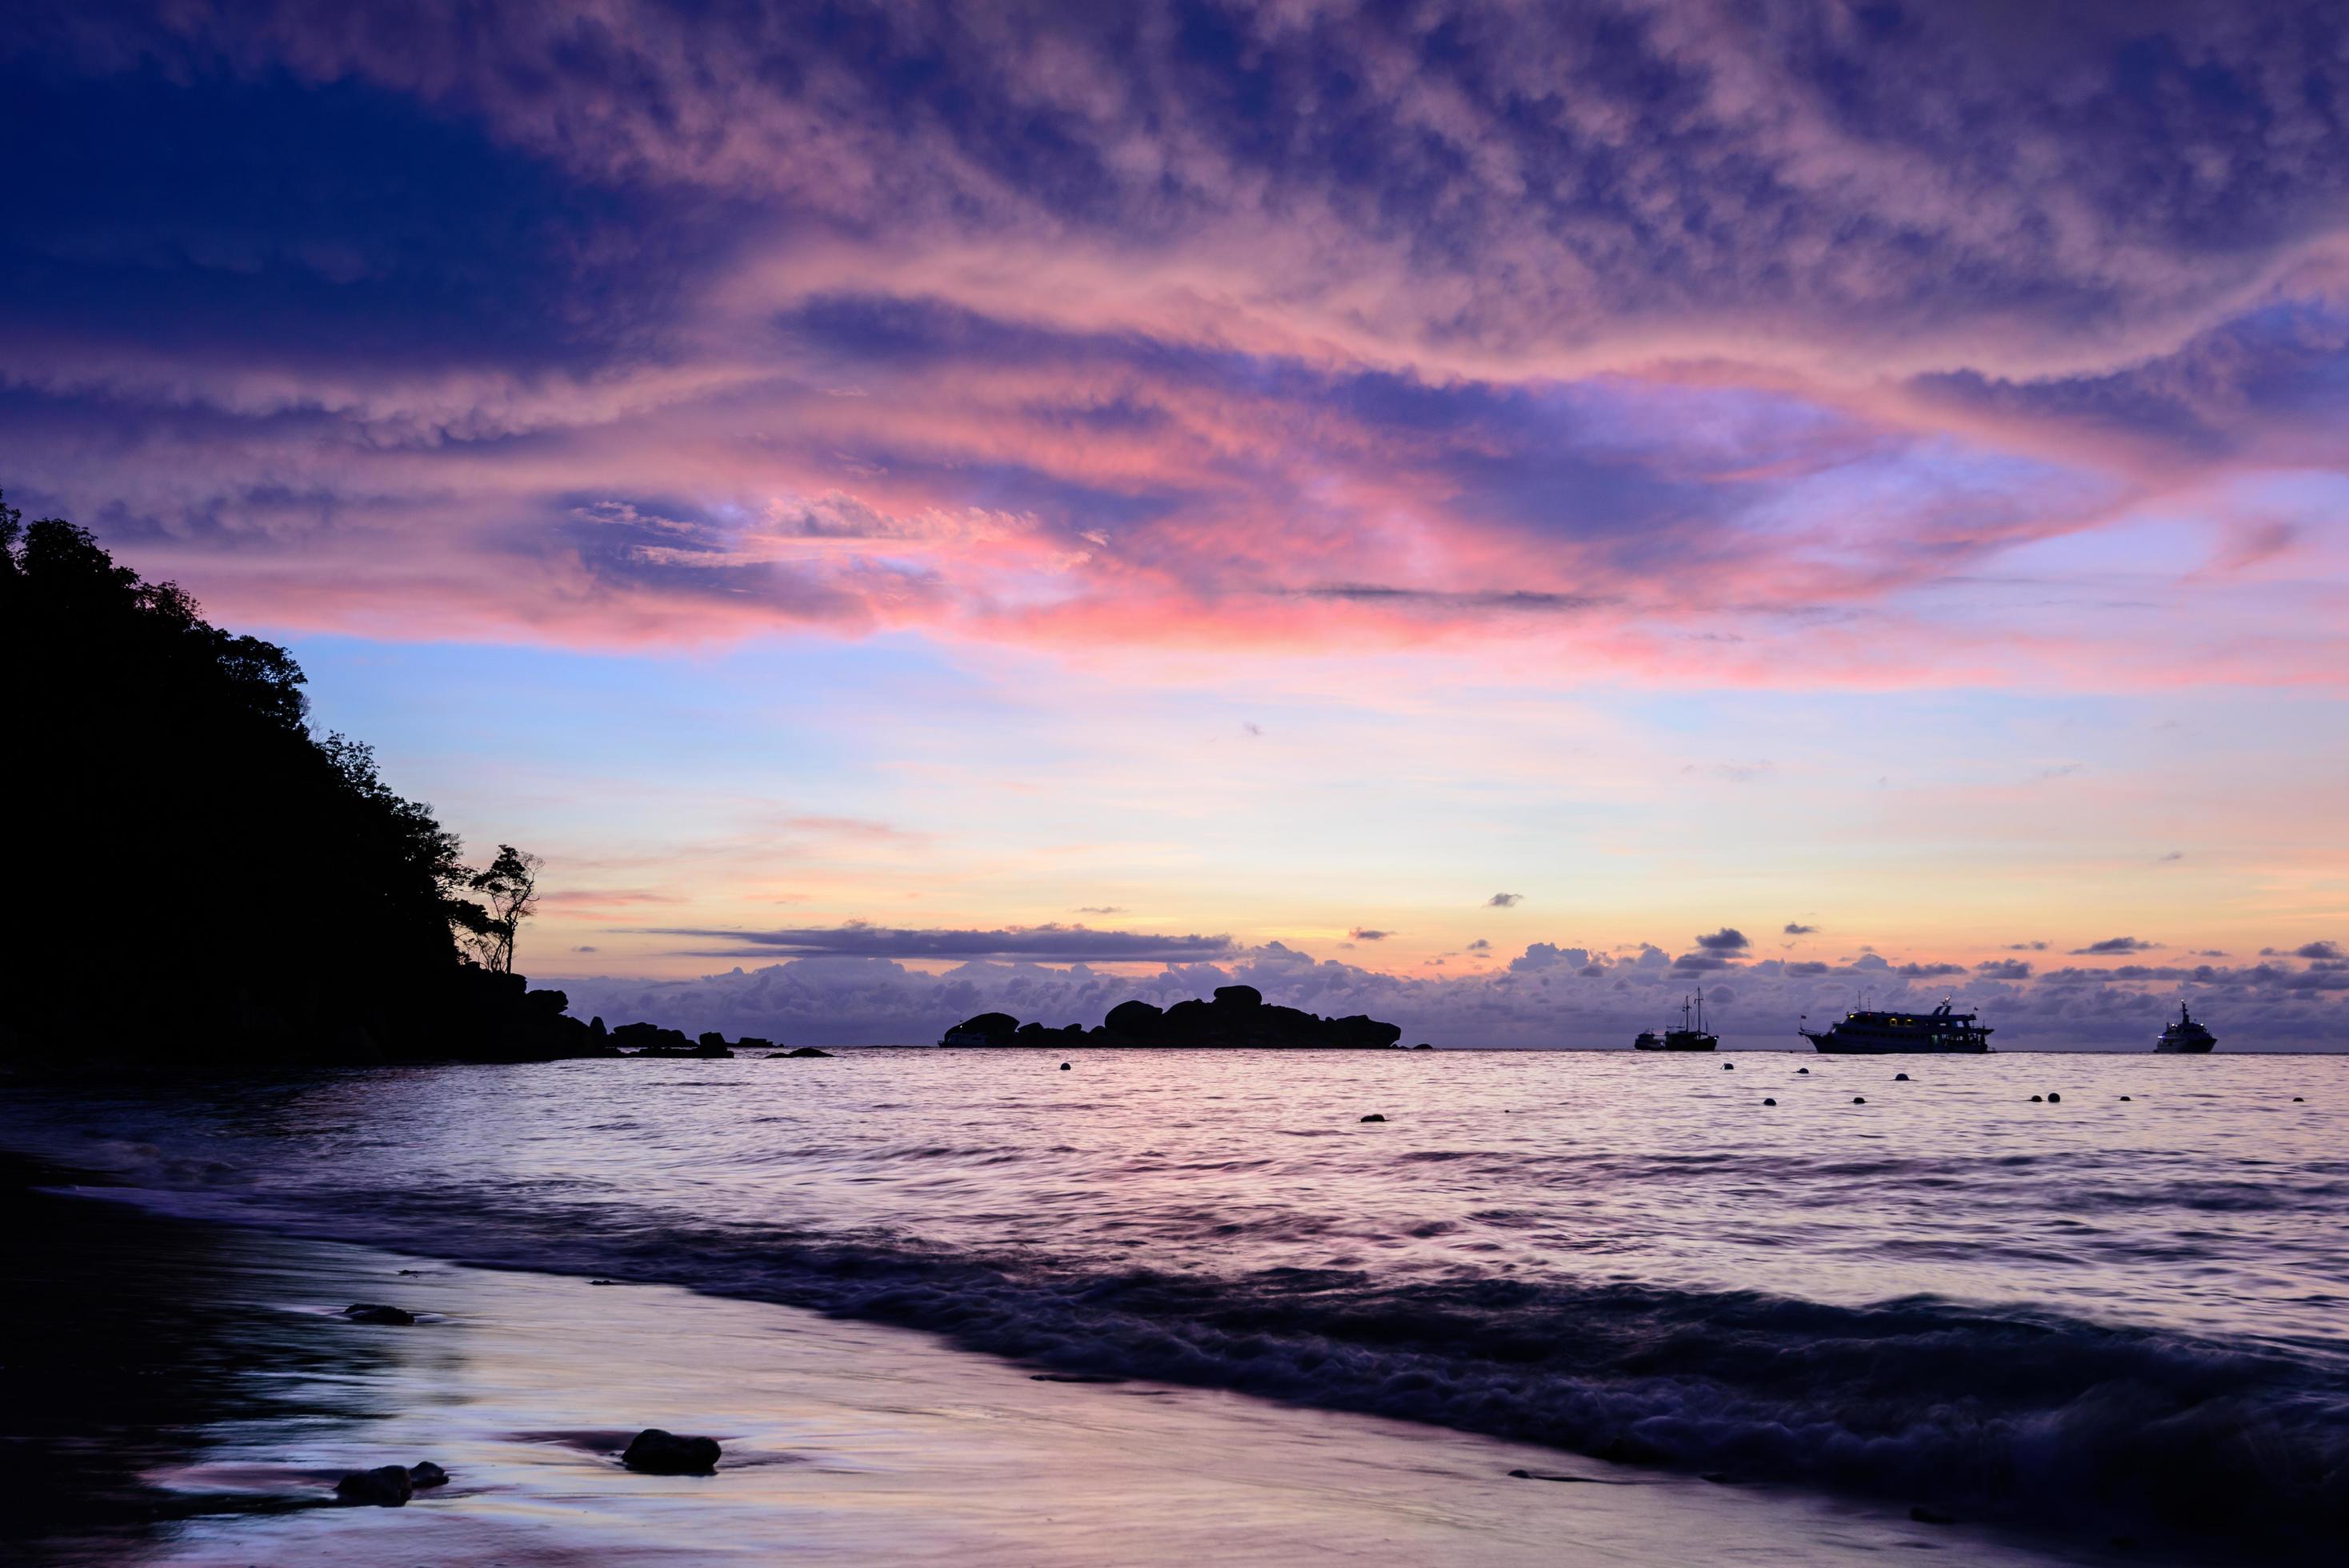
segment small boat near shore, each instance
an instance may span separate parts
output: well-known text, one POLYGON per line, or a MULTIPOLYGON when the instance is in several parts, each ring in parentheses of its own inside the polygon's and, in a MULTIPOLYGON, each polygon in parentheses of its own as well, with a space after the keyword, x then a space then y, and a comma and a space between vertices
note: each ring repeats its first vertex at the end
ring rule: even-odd
POLYGON ((1987 1054, 1992 1050, 1987 1038, 1993 1030, 1978 1023, 1978 1014, 1955 1014, 1949 1000, 1929 1013, 1855 1010, 1824 1031, 1798 1030, 1823 1054, 1987 1054))
POLYGON ((1691 1001, 1684 996, 1681 1026, 1665 1030, 1661 1036, 1652 1030, 1643 1031, 1634 1039, 1633 1049, 1646 1051, 1712 1051, 1717 1048, 1718 1037, 1705 1029, 1702 1013, 1702 993, 1700 987, 1694 995, 1692 1019, 1691 1001))
POLYGON ((2192 1019, 2188 1006, 2181 1002, 2179 1019, 2168 1023, 2158 1038, 2155 1047, 2156 1054, 2208 1054, 2216 1047, 2216 1037, 2201 1023, 2192 1019))

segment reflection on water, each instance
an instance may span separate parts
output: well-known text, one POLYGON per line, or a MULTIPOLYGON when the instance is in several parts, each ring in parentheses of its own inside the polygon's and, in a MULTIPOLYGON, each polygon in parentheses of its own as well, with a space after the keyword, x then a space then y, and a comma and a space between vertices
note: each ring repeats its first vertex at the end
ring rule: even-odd
POLYGON ((0 1543, 12 1557, 54 1537, 72 1540, 75 1561, 112 1562, 157 1528, 209 1515, 274 1513, 316 1506, 324 1497, 318 1475, 272 1475, 270 1485, 159 1492, 150 1480, 198 1463, 219 1444, 236 1444, 241 1434, 328 1429, 368 1414, 350 1395, 383 1375, 391 1358, 382 1340, 318 1333, 316 1314, 286 1311, 281 1303, 304 1296, 306 1270, 295 1248, 245 1233, 171 1222, 107 1205, 35 1198, 15 1186, 0 1192, 10 1284, 0 1295, 0 1409, 6 1413, 0 1451, 0 1543))
POLYGON ((324 1076, 161 1101, 58 1096, 19 1102, 0 1136, 102 1161, 173 1205, 479 1261, 651 1280, 916 1326, 1071 1375, 1139 1375, 1417 1419, 1689 1470, 1724 1469, 1900 1496, 1928 1487, 1972 1505, 2069 1519, 2082 1507, 2230 1531, 2306 1532, 2349 1519, 2349 1350, 2342 1326, 2349 1063, 2338 1058, 2025 1056, 1892 1060, 1747 1053, 1722 1060, 1565 1054, 1082 1054, 1069 1073, 1043 1053, 865 1052, 825 1061, 595 1062, 324 1076))
POLYGON ((177 1185, 285 1200, 437 1194, 688 1213, 700 1225, 740 1224, 1213 1273, 1258 1265, 1371 1270, 1391 1280, 1535 1274, 1707 1289, 1760 1289, 1847 1304, 1920 1293, 2210 1333, 2329 1344, 2339 1335, 2349 1232, 2331 1222, 2349 1195, 2349 1058, 2299 1057, 2017 1056, 1900 1061, 1744 1054, 1738 1064, 1612 1054, 1452 1053, 1396 1057, 1089 1053, 1066 1075, 1042 1055, 872 1051, 831 1061, 601 1062, 340 1075, 223 1091, 197 1103, 81 1105, 131 1171, 177 1185), (2027 1102, 2051 1088, 2067 1096, 2058 1108, 2027 1102))
POLYGON ((11 1325, 69 1346, 38 1392, 45 1440, 68 1439, 76 1468, 46 1478, 72 1508, 11 1517, 10 1557, 63 1563, 346 1564, 792 1562, 997 1564, 1363 1562, 1864 1564, 1899 1548, 1953 1548, 1973 1563, 2023 1565, 2104 1561, 2098 1553, 2048 1553, 1967 1526, 1918 1525, 1901 1507, 1847 1503, 1663 1475, 1388 1422, 1270 1406, 1229 1395, 1115 1379, 1067 1384, 900 1333, 655 1287, 595 1287, 574 1278, 471 1271, 356 1248, 147 1219, 116 1205, 52 1200, 78 1243, 39 1267, 41 1289, 11 1325), (631 1475, 612 1457, 638 1423, 715 1433, 727 1452, 713 1478, 631 1475), (330 1506, 327 1490, 340 1470, 429 1458, 452 1472, 451 1483, 397 1511, 330 1506), (376 1328, 337 1321, 335 1304, 384 1295, 419 1313, 416 1328, 376 1328), (111 1258, 139 1293, 112 1287, 73 1258, 111 1258), (140 1338, 159 1319, 202 1329, 140 1338), (119 1376, 104 1370, 116 1347, 131 1353, 119 1376))

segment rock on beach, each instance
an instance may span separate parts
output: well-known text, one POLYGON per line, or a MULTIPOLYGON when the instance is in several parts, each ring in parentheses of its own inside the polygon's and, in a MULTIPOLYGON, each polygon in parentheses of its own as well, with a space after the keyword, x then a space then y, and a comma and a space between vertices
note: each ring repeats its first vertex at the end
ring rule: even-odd
POLYGON ((713 1472, 722 1453, 719 1443, 706 1436, 678 1436, 659 1429, 647 1429, 636 1434, 622 1455, 622 1462, 629 1469, 647 1473, 706 1475, 713 1472))
POLYGON ((353 1323, 395 1326, 413 1326, 417 1320, 412 1314, 397 1306, 379 1304, 354 1304, 343 1309, 341 1315, 353 1323))

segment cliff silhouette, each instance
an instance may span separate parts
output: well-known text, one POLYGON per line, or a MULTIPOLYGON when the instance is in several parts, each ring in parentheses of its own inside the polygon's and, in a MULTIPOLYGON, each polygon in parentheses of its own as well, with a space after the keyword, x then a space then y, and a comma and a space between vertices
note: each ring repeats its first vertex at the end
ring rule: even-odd
POLYGON ((302 670, 284 647, 213 627, 178 586, 145 583, 78 527, 57 519, 23 525, 21 513, 0 503, 0 658, 5 658, 9 762, 0 773, 12 873, 0 929, 9 979, 0 993, 0 1056, 16 1067, 539 1058, 613 1052, 601 1028, 567 1016, 565 996, 476 960, 466 944, 511 959, 513 928, 475 896, 527 858, 506 847, 493 867, 475 872, 428 805, 401 797, 385 782, 365 744, 310 729, 302 670))

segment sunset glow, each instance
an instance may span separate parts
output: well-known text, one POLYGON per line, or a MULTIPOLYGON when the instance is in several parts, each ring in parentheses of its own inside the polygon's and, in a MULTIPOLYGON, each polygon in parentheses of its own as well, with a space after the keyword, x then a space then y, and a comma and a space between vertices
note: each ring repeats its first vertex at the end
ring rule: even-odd
MULTIPOLYGON (((792 1008, 874 1040, 929 1015, 926 975, 1089 999, 1073 963, 1136 981, 1197 961, 1485 1044, 1595 1040, 1701 982, 1726 988, 1725 1028, 1766 1037, 1856 990, 1966 993, 2067 1044, 2138 1037, 2174 995, 2220 987, 2252 1034, 2303 1048, 2349 1038, 2349 744, 2340 707, 2349 658, 2349 140, 2322 18, 2183 6, 2152 42, 2125 7, 2054 26, 2005 5, 1899 21, 1837 6, 1424 7, 841 8, 802 24, 605 0, 376 24, 311 5, 189 5, 141 23, 66 11, 20 30, 5 62, 17 152, 0 261, 0 482, 27 514, 73 517, 142 574, 182 583, 218 622, 285 640, 306 668, 316 722, 373 740, 390 775, 475 843, 525 841, 547 856, 550 894, 523 961, 583 996, 785 963, 792 1008)), ((726 979, 675 993, 743 1027, 726 979)))

